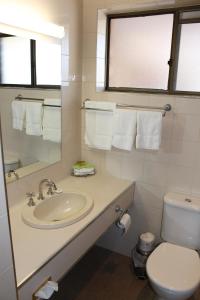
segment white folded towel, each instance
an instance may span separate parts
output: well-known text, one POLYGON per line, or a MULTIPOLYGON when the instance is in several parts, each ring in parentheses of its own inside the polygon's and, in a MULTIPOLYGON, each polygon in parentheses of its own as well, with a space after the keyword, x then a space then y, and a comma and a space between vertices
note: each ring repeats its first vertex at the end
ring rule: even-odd
POLYGON ((61 141, 61 99, 45 99, 44 101, 44 105, 50 105, 48 106, 44 106, 43 126, 43 139, 46 140, 58 143, 62 142, 61 141), (56 105, 60 107, 54 107, 53 105, 56 105))
POLYGON ((22 101, 19 101, 16 100, 12 101, 12 122, 13 128, 19 130, 23 130, 24 126, 25 117, 26 107, 26 102, 22 101))
POLYGON ((42 134, 42 122, 43 110, 42 103, 32 102, 26 102, 26 134, 28 135, 41 136, 42 134))
POLYGON ((85 112, 85 142, 89 147, 104 150, 111 150, 112 145, 114 114, 116 106, 116 103, 107 102, 91 101, 86 101, 85 104, 86 111, 85 112), (92 108, 98 110, 87 110, 87 108, 92 108), (101 111, 97 109, 102 109, 102 111, 101 111))
POLYGON ((136 148, 138 149, 159 150, 160 145, 161 143, 162 123, 162 113, 160 112, 154 112, 140 111, 138 112, 137 113, 137 129, 136 144, 136 148))
POLYGON ((132 110, 118 109, 117 108, 115 113, 114 120, 114 132, 113 136, 112 145, 117 148, 130 151, 132 148, 134 139, 135 139, 136 132, 137 112, 132 110))

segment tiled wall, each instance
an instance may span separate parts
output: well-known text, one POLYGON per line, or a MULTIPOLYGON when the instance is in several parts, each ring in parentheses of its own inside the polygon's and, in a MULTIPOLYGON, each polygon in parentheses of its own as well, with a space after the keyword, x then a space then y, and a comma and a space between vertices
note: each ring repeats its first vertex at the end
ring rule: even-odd
MULTIPOLYGON (((84 132, 84 111, 82 115, 82 157, 85 159, 95 163, 98 171, 106 170, 117 177, 136 181, 136 185, 134 205, 130 210, 132 218, 132 225, 126 237, 121 238, 116 231, 114 227, 101 239, 100 244, 125 254, 129 256, 131 248, 135 245, 138 234, 147 231, 153 232, 159 241, 162 215, 163 196, 166 192, 171 191, 200 195, 200 98, 188 97, 131 93, 103 92, 96 92, 95 87, 96 60, 97 8, 116 9, 119 11, 124 8, 128 9, 136 7, 138 9, 148 8, 148 3, 152 5, 162 3, 163 4, 168 1, 147 1, 97 0, 84 0, 83 14, 84 18, 83 35, 84 39, 83 48, 83 76, 84 80, 82 90, 82 100, 89 98, 95 100, 113 101, 119 103, 159 106, 169 103, 172 105, 172 112, 167 113, 163 121, 163 126, 162 145, 160 151, 137 151, 134 149, 130 152, 113 150, 109 152, 94 150, 90 150, 85 146, 83 138, 84 132)), ((180 5, 197 3, 199 1, 175 1, 180 5)))
MULTIPOLYGON (((0 300, 16 300, 16 287, 15 282, 13 262, 10 237, 9 231, 8 216, 6 202, 5 188, 3 176, 2 157, 1 148, 0 144, 0 300)), ((0 141, 1 143, 1 138, 0 141)))

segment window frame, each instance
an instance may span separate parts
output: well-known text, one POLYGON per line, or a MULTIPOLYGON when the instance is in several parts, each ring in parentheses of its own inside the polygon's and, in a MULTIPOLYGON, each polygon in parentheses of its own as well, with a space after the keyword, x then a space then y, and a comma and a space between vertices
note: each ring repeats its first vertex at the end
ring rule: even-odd
POLYGON ((196 23, 200 23, 200 18, 181 19, 181 13, 187 12, 200 11, 200 5, 193 6, 179 7, 174 8, 135 12, 122 13, 114 14, 108 14, 106 23, 106 54, 105 89, 106 91, 119 92, 129 92, 158 94, 175 95, 195 95, 200 96, 200 92, 186 91, 180 91, 176 90, 176 82, 178 63, 181 32, 181 25, 184 24, 196 23), (169 66, 168 89, 166 90, 155 89, 145 88, 147 89, 142 88, 116 87, 109 87, 109 67, 110 45, 111 27, 111 23, 112 19, 124 18, 137 17, 151 16, 156 15, 161 15, 163 14, 173 14, 174 16, 172 35, 171 46, 171 53, 170 58, 168 62, 169 66))
MULTIPOLYGON (((30 39, 30 45, 31 71, 31 84, 4 84, 0 82, 0 87, 19 87, 26 88, 43 89, 60 89, 61 87, 61 85, 39 85, 37 84, 36 67, 36 41, 32 39, 30 39)), ((1 36, 11 36, 13 35, 1 34, 0 35, 1 36)), ((1 65, 1 54, 0 56, 0 67, 1 65)), ((0 70, 0 80, 2 76, 0 70)), ((1 47, 1 42, 0 44, 0 49, 1 47)), ((0 69, 1 71, 1 67, 0 69)))

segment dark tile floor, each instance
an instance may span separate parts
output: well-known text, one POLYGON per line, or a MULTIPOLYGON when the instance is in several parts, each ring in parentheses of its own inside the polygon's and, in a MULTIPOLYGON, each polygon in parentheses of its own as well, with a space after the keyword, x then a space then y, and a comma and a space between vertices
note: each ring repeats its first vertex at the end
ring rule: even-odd
MULTIPOLYGON (((156 297, 147 280, 138 280, 133 274, 131 270, 130 260, 128 257, 114 253, 99 247, 94 246, 62 280, 59 285, 59 292, 53 296, 52 300, 155 300, 156 297)), ((200 291, 198 291, 195 296, 189 300, 200 300, 200 291)))

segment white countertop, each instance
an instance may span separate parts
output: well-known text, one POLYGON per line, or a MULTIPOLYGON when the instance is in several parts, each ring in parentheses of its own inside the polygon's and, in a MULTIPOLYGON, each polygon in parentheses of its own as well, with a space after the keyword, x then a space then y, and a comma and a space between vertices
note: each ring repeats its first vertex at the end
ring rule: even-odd
POLYGON ((66 227, 57 229, 36 229, 24 224, 21 218, 21 213, 23 205, 25 205, 24 201, 10 209, 11 225, 16 270, 17 282, 17 286, 19 286, 24 282, 36 271, 73 239, 96 218, 118 197, 133 184, 132 182, 115 178, 108 175, 96 174, 97 175, 85 178, 68 177, 57 183, 57 186, 65 191, 73 191, 86 193, 92 197, 94 201, 94 207, 90 213, 84 218, 76 223, 66 227))

